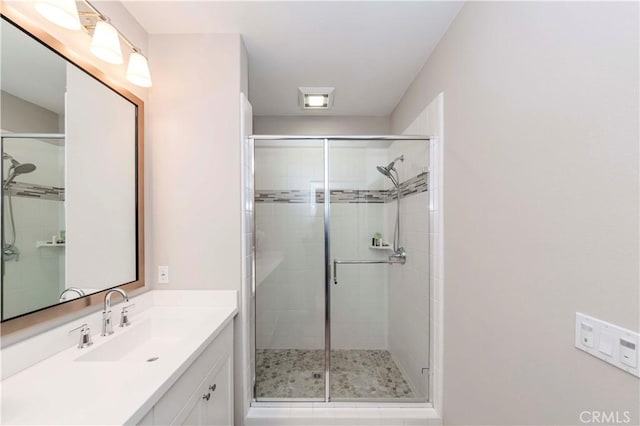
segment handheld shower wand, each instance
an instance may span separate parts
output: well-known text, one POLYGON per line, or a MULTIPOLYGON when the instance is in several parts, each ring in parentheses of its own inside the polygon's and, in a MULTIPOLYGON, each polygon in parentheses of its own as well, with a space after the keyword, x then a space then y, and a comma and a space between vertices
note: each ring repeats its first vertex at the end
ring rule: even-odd
POLYGON ((398 161, 404 162, 404 156, 402 155, 396 158, 386 166, 377 166, 376 169, 385 176, 390 179, 396 189, 397 196, 396 219, 394 231, 393 247, 394 253, 391 257, 402 258, 406 257, 404 250, 400 245, 400 205, 401 195, 399 176, 394 164, 398 161), (391 173, 395 171, 395 176, 391 173))
POLYGON ((18 260, 20 252, 16 244, 16 233, 13 209, 11 192, 9 188, 10 184, 14 181, 16 177, 22 174, 30 173, 36 170, 36 166, 31 163, 20 163, 10 155, 3 152, 2 159, 11 161, 11 165, 8 170, 8 178, 4 181, 2 189, 7 194, 8 215, 9 225, 11 229, 11 242, 6 242, 6 233, 4 234, 2 258, 4 260, 18 260))

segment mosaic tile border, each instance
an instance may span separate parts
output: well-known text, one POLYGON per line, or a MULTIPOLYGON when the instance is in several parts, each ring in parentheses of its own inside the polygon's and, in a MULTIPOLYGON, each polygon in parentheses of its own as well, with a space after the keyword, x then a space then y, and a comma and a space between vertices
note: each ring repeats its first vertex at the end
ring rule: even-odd
MULTIPOLYGON (((255 202, 260 203, 324 203, 324 190, 320 189, 316 191, 296 190, 260 190, 256 190, 255 202)), ((395 189, 391 190, 368 190, 349 189, 345 190, 331 190, 331 203, 385 203, 397 199, 397 192, 395 189)), ((409 179, 400 185, 400 189, 403 197, 413 195, 424 192, 428 190, 428 174, 426 172, 409 179)))
POLYGON ((9 185, 9 189, 11 196, 26 198, 40 199, 56 201, 65 201, 65 189, 63 188, 18 182, 14 182, 9 185))
MULTIPOLYGON (((324 203, 324 190, 313 191, 287 190, 280 191, 276 190, 256 190, 255 202, 298 203, 324 203)), ((386 190, 331 190, 331 203, 383 203, 387 201, 390 192, 386 190)))
MULTIPOLYGON (((400 189, 403 197, 413 195, 424 192, 428 191, 428 173, 424 172, 400 184, 400 189)), ((397 192, 395 189, 390 191, 388 202, 397 198, 397 192)))

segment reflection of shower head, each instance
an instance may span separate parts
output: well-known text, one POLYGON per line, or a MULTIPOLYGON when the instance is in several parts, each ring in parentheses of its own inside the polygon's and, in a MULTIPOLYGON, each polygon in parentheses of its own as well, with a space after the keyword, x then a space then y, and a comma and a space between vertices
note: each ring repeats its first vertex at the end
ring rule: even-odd
POLYGON ((390 178, 394 178, 393 177, 390 172, 390 170, 383 166, 377 166, 376 169, 382 174, 390 178))
POLYGON ((395 170, 394 166, 397 161, 404 161, 404 155, 400 155, 400 156, 396 158, 390 163, 386 166, 386 169, 391 170, 395 170))
POLYGON ((3 153, 3 159, 7 159, 10 160, 12 164, 8 171, 8 177, 4 184, 4 189, 8 188, 9 185, 18 175, 30 173, 36 170, 36 166, 31 163, 20 163, 7 153, 3 153))
POLYGON ((19 164, 13 167, 12 168, 13 172, 16 176, 22 174, 26 174, 35 171, 36 167, 34 164, 30 163, 22 163, 24 164, 19 164))
POLYGON ((395 159, 390 163, 386 166, 377 166, 376 169, 382 174, 390 179, 396 188, 400 187, 397 177, 397 171, 395 168, 395 163, 398 161, 404 161, 404 156, 402 155, 395 159), (396 171, 396 178, 392 175, 391 171, 396 171))

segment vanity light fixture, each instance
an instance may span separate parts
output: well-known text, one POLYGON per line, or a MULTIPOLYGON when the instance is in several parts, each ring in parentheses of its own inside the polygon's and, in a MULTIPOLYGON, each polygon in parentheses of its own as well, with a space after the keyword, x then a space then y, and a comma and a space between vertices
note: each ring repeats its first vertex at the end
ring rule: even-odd
POLYGON ((123 58, 120 45, 120 38, 117 30, 106 20, 96 22, 92 39, 90 50, 94 55, 108 63, 115 64, 123 64, 123 58))
POLYGON ((333 105, 333 94, 335 89, 332 87, 298 87, 298 96, 299 104, 302 109, 313 109, 317 110, 322 109, 330 109, 333 105))
POLYGON ((92 40, 90 50, 94 55, 106 62, 113 64, 120 64, 124 62, 120 44, 120 40, 125 43, 132 51, 129 57, 129 61, 125 75, 128 81, 140 87, 150 87, 152 83, 147 59, 138 48, 114 26, 110 22, 109 18, 104 15, 87 0, 79 0, 85 5, 87 10, 78 11, 76 0, 36 0, 35 7, 40 14, 53 23, 67 29, 75 30, 84 29, 88 34, 92 34, 92 40))
POLYGON ((134 51, 130 54, 126 77, 132 83, 142 87, 150 87, 152 84, 147 58, 138 50, 134 48, 134 51))
POLYGON ((77 30, 81 29, 81 25, 75 0, 37 0, 35 3, 35 9, 44 17, 57 25, 70 30, 77 30))

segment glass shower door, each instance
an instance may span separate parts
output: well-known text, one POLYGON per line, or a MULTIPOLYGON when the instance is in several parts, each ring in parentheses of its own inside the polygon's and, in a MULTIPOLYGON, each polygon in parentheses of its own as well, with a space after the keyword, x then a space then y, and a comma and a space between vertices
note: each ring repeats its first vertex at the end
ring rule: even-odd
POLYGON ((256 379, 255 396, 257 401, 307 400, 325 401, 325 349, 324 212, 323 196, 324 174, 324 149, 322 140, 287 141, 255 140, 254 180, 255 188, 256 298, 255 315, 256 379))
POLYGON ((330 211, 330 259, 345 262, 334 264, 338 280, 331 282, 331 316, 330 396, 332 401, 426 401, 428 393, 429 341, 429 255, 427 172, 428 154, 426 141, 330 141, 329 161, 330 211), (406 263, 387 263, 391 256, 402 247, 406 252, 406 263), (400 215, 396 216, 398 204, 398 186, 400 190, 400 215), (398 216, 399 233, 395 228, 398 216))

